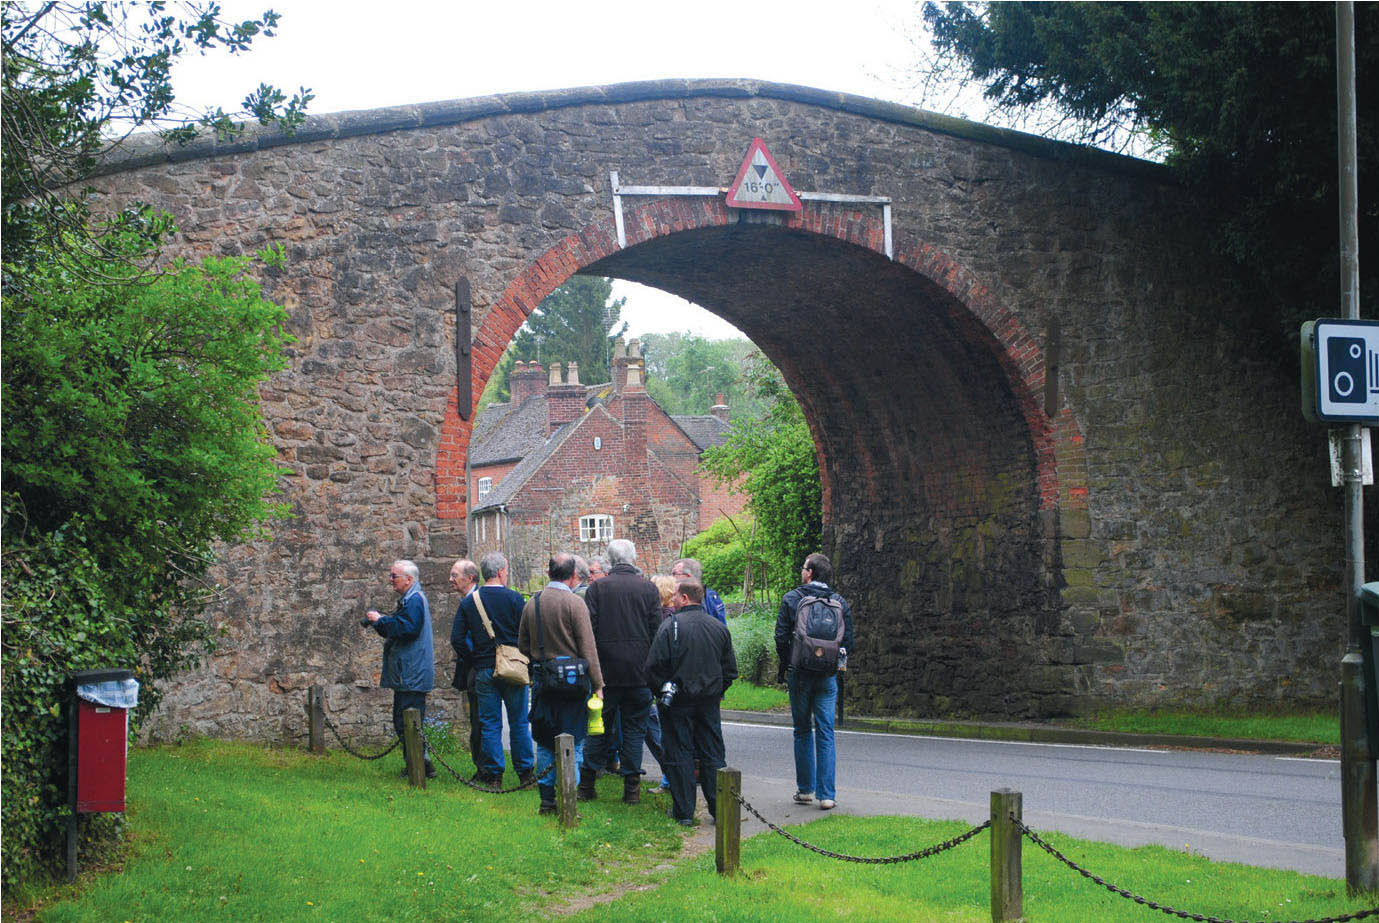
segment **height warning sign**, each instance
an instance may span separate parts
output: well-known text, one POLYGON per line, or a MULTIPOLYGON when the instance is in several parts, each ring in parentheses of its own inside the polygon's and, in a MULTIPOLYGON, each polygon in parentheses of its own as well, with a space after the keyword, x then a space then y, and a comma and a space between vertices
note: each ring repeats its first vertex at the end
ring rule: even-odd
POLYGON ((741 208, 770 209, 798 212, 803 211, 801 201, 784 177, 761 138, 754 138, 734 181, 729 188, 725 204, 730 207, 741 208))

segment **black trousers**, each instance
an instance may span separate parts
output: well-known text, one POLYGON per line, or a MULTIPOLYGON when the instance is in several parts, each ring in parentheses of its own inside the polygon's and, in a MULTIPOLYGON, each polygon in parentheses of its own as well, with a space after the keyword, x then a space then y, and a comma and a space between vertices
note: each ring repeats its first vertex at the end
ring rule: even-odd
POLYGON ((676 702, 666 708, 658 708, 662 727, 662 748, 665 759, 662 767, 669 780, 674 818, 678 820, 692 819, 695 807, 694 765, 696 760, 700 762, 700 786, 707 802, 710 815, 716 817, 716 771, 725 766, 725 748, 721 729, 720 700, 713 699, 676 702))
POLYGON ((619 751, 620 773, 624 776, 640 776, 644 741, 652 699, 650 691, 644 686, 605 686, 603 716, 606 734, 588 738, 585 746, 583 768, 601 771, 610 761, 610 744, 613 737, 612 729, 619 726, 621 733, 619 751))
MULTIPOLYGON (((402 740, 404 759, 406 758, 406 741, 403 724, 403 714, 406 709, 416 708, 420 713, 420 720, 424 725, 427 693, 414 691, 394 690, 394 696, 392 706, 392 718, 395 731, 402 740)), ((427 749, 424 736, 422 742, 423 756, 427 758, 427 749)))

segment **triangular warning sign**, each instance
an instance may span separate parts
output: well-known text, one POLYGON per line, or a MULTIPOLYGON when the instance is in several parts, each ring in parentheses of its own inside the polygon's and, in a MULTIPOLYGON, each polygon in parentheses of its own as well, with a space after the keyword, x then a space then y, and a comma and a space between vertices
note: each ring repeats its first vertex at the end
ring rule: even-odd
POLYGON ((754 137, 735 179, 729 188, 726 203, 728 207, 782 210, 794 212, 802 212, 802 203, 787 181, 766 147, 762 139, 754 137))

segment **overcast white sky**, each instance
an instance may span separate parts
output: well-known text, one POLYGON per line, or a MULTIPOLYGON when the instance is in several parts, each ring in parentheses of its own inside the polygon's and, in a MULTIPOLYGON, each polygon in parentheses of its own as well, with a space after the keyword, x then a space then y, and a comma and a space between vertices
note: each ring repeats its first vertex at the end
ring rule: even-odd
MULTIPOLYGON (((316 94, 309 110, 315 114, 519 91, 538 90, 664 78, 746 77, 798 84, 900 102, 911 102, 919 3, 914 0, 746 0, 647 3, 643 0, 462 0, 455 2, 319 0, 221 0, 227 19, 251 18, 270 6, 283 16, 277 35, 243 56, 214 55, 180 64, 174 80, 180 104, 232 108, 262 80, 290 92, 304 85, 316 94)), ((674 296, 629 283, 618 283, 614 293, 629 298, 623 314, 636 334, 690 329, 709 337, 741 336, 732 326, 674 296)))

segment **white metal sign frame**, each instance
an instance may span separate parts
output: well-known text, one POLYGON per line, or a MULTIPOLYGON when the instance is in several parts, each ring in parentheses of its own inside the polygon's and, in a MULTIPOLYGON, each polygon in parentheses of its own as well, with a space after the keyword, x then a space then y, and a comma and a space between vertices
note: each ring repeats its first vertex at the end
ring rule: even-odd
MULTIPOLYGON (((622 196, 653 196, 658 197, 691 196, 704 197, 727 196, 728 188, 700 186, 656 186, 620 185, 618 171, 610 171, 614 216, 619 249, 626 248, 626 237, 622 206, 622 196)), ((870 196, 796 191, 798 198, 806 203, 810 201, 846 204, 864 204, 879 205, 882 209, 884 236, 884 251, 888 259, 894 259, 891 214, 892 199, 887 196, 870 196)))

